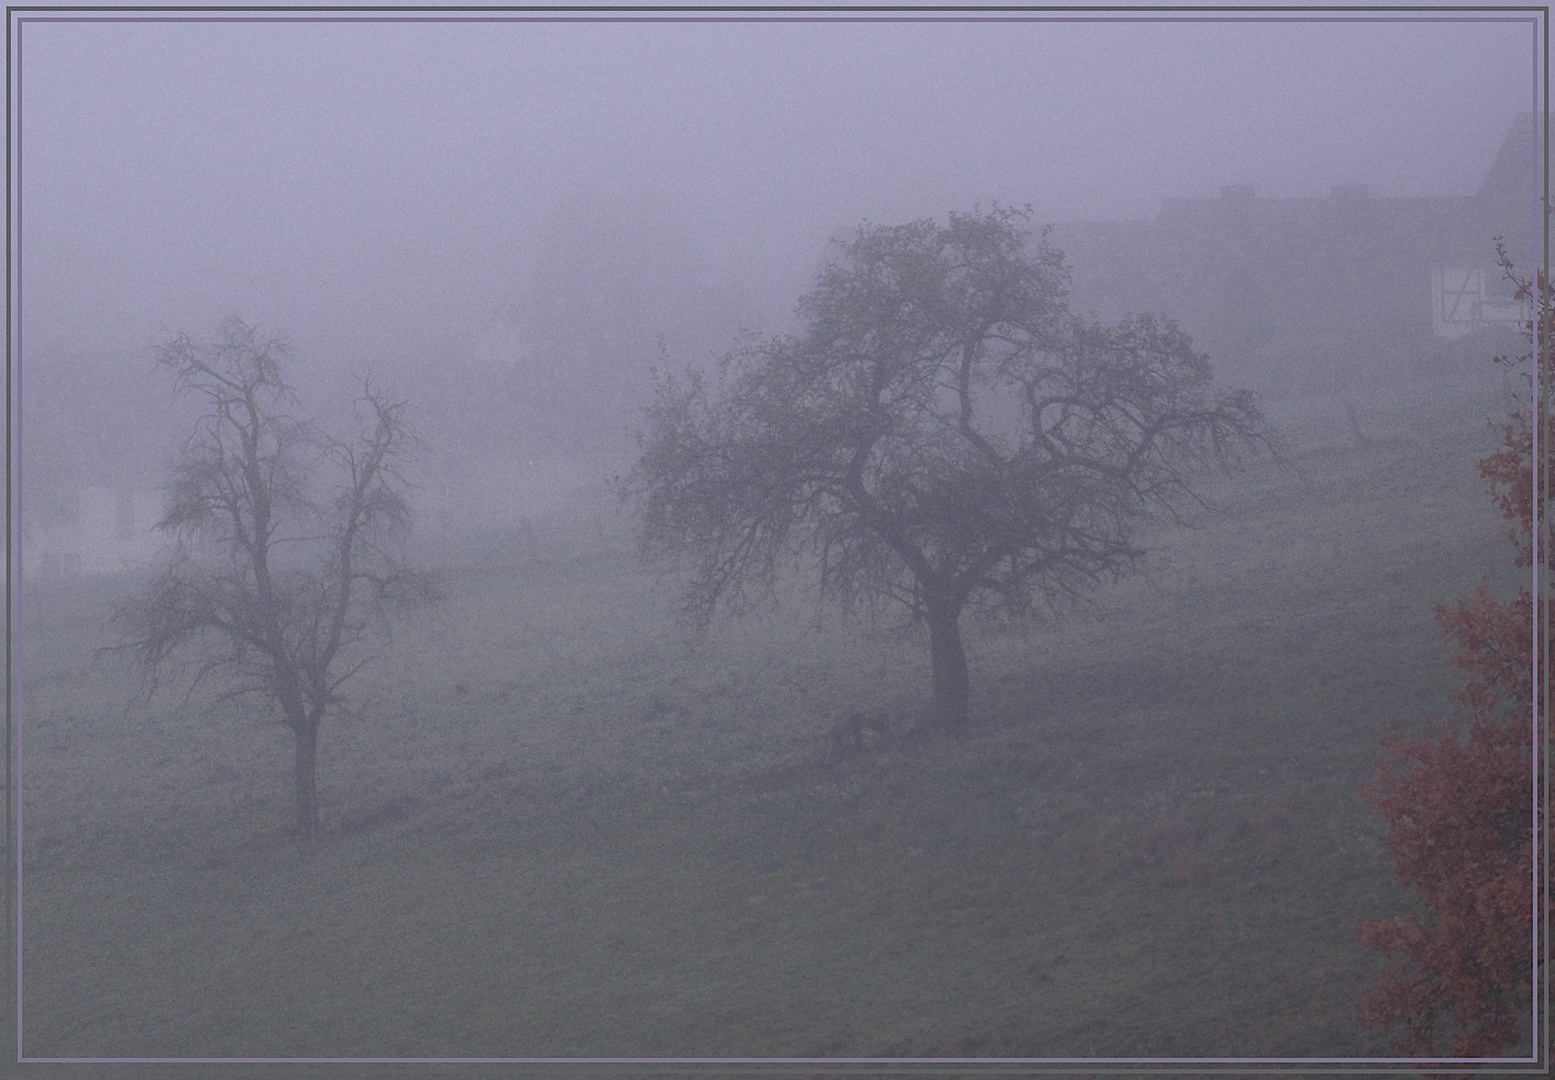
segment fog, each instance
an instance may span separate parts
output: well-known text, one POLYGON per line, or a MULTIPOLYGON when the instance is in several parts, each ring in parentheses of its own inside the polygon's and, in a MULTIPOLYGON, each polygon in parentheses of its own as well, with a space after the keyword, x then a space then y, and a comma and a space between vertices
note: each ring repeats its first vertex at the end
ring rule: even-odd
MULTIPOLYGON (((166 446, 165 388, 148 360, 151 345, 176 331, 200 335, 233 313, 291 339, 309 400, 344 396, 347 373, 375 372, 414 399, 444 475, 468 475, 475 461, 575 460, 627 451, 651 364, 697 362, 728 348, 741 327, 779 332, 836 237, 865 222, 894 223, 995 202, 1034 207, 1034 224, 1152 219, 1167 199, 1212 197, 1225 185, 1255 185, 1259 198, 1321 198, 1337 183, 1365 184, 1373 197, 1469 196, 1478 188, 1512 118, 1536 107, 1533 24, 1513 18, 1294 21, 1127 18, 936 20, 773 19, 104 19, 55 14, 19 19, 17 323, 24 417, 38 477, 82 451, 72 430, 118 428, 117 446, 64 469, 73 482, 100 482, 135 459, 154 473, 166 446)), ((1086 296, 1086 265, 1076 264, 1077 295, 1086 296)))
MULTIPOLYGON (((1416 739, 1464 696, 1438 611, 1497 626, 1482 587, 1508 598, 1527 578, 1476 464, 1494 451, 1517 384, 1486 360, 1519 347, 1525 309, 1495 263, 1497 235, 1525 273, 1541 246, 1543 13, 1404 16, 583 17, 13 13, 12 478, 12 713, 19 1060, 924 1060, 1359 1061, 1417 1052, 1357 1019, 1382 965, 1356 927, 1422 909, 1384 813, 1363 796, 1389 738, 1416 739), (657 446, 629 517, 608 479, 631 468, 655 367, 705 365, 751 332, 784 334, 837 237, 996 204, 1021 208, 1069 258, 1071 310, 1095 320, 1159 311, 1190 333, 1222 384, 1260 392, 1272 433, 1240 394, 1202 405, 1203 364, 1150 321, 1112 337, 1085 326, 1040 400, 1065 423, 1013 439, 1013 382, 1051 358, 956 334, 999 380, 912 371, 866 415, 789 378, 746 379, 733 407, 657 446), (326 443, 282 421, 265 429, 230 396, 175 400, 159 342, 251 339, 229 316, 290 340, 299 412, 349 440, 357 375, 404 398, 426 444, 401 511, 399 406, 362 410, 377 444, 326 443), (725 620, 676 607, 732 569, 725 620), (1188 477, 1214 449, 1246 450, 1245 471, 1188 477), (819 522, 825 544, 788 557, 789 522, 819 522), (191 439, 200 413, 238 422, 191 439)), ((1045 256, 977 297, 1027 324, 1049 312, 1045 256)), ((1483 934, 1487 994, 1522 970, 1510 921, 1483 934)), ((843 315, 830 323, 869 360, 905 336, 843 315)), ((1014 249, 1001 213, 987 213, 968 260, 1014 249)), ((834 288, 870 302, 876 262, 834 288)), ((926 258, 887 267, 914 285, 926 258)), ((1525 1025, 1506 1053, 1535 1053, 1525 1025)))

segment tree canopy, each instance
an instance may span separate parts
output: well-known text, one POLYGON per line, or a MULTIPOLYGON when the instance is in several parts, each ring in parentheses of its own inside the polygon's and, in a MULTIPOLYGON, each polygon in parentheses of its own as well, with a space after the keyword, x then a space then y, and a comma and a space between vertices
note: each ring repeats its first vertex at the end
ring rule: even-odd
POLYGON ((746 342, 723 359, 716 376, 660 374, 638 465, 624 488, 642 507, 641 545, 648 557, 691 556, 688 607, 704 615, 754 588, 771 589, 783 567, 810 559, 824 593, 842 600, 883 599, 899 603, 929 628, 936 721, 955 730, 967 720, 968 679, 959 618, 970 604, 1023 613, 1036 601, 1053 602, 1137 567, 1143 554, 1137 529, 1155 510, 1176 513, 1199 498, 1190 481, 1205 465, 1231 466, 1244 451, 1268 445, 1268 429, 1250 391, 1213 393, 1210 362, 1173 323, 1144 314, 1110 326, 1087 322, 1068 311, 1063 256, 1025 228, 1026 212, 999 207, 897 226, 864 226, 840 248, 798 307, 799 333, 746 342))

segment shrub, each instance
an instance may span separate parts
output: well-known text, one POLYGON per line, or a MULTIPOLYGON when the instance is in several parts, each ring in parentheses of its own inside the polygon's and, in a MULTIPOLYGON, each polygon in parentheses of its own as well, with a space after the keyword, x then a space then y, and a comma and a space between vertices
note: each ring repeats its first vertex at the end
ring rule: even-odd
MULTIPOLYGON (((1535 811, 1531 768, 1537 719, 1544 714, 1542 686, 1535 710, 1534 600, 1527 588, 1503 602, 1484 584, 1468 601, 1436 607, 1436 619, 1459 650, 1453 662, 1470 678, 1453 696, 1473 718, 1464 740, 1456 723, 1432 738, 1390 741, 1375 785, 1364 790, 1391 827, 1387 842, 1401 882, 1421 895, 1426 913, 1361 923, 1357 933, 1362 945, 1407 962, 1387 971, 1365 998, 1359 1022, 1374 1029, 1401 1029, 1394 1045, 1405 1056, 1434 1056, 1445 1038, 1454 1057, 1481 1057, 1501 1054, 1520 1037, 1522 1019, 1530 1007, 1535 962, 1533 940, 1535 811)), ((1533 283, 1518 277, 1503 248, 1498 248, 1503 268, 1517 286, 1519 298, 1537 300, 1526 330, 1534 349, 1517 359, 1496 356, 1495 363, 1524 370, 1534 392, 1532 408, 1515 410, 1501 426, 1501 448, 1480 462, 1480 471, 1507 523, 1519 566, 1532 565, 1536 547, 1534 533, 1534 424, 1547 431, 1544 403, 1531 373, 1551 325, 1551 294, 1542 274, 1533 283)), ((1538 520, 1543 521, 1544 500, 1540 492, 1538 520)))

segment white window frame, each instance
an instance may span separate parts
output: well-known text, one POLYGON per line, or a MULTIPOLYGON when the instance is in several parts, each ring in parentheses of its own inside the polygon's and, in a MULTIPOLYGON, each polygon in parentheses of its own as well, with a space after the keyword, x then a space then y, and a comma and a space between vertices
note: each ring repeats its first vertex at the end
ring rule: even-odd
POLYGON ((1437 266, 1432 271, 1433 332, 1437 337, 1450 338, 1463 337, 1479 329, 1496 326, 1518 328, 1528 320, 1528 303, 1492 294, 1490 288, 1502 272, 1499 267, 1471 266, 1437 266))

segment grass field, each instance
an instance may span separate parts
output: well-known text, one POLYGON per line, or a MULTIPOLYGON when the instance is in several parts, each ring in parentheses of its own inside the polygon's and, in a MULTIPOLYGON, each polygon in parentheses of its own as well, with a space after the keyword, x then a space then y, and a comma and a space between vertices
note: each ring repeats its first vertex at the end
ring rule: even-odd
POLYGON ((1387 1054, 1387 1041, 1353 1026, 1358 997, 1381 965, 1354 942, 1355 922, 1409 910, 1380 845, 1381 823, 1356 789, 1372 776, 1383 736, 1447 715, 1456 677, 1430 607, 1488 580, 1505 593, 1519 581, 1474 464, 1495 442, 1484 421, 1498 405, 1481 398, 1360 405, 1367 442, 1355 444, 1336 400, 1277 411, 1302 476, 1271 466, 1216 486, 1227 512, 1205 531, 1161 530, 1155 574, 1097 593, 1094 605, 1025 629, 972 625, 973 733, 958 742, 924 736, 928 650, 917 632, 828 617, 802 602, 688 635, 673 618, 674 587, 582 527, 572 548, 449 566, 446 605, 400 633, 358 687, 361 715, 330 720, 321 739, 322 839, 305 847, 290 838, 290 733, 174 695, 132 704, 133 679, 94 658, 112 582, 33 588, 23 597, 23 1053, 28 1056, 461 1057, 943 1056, 1348 1057, 1387 1054), (879 710, 897 734, 841 761, 827 755, 830 727, 856 709, 879 710))

